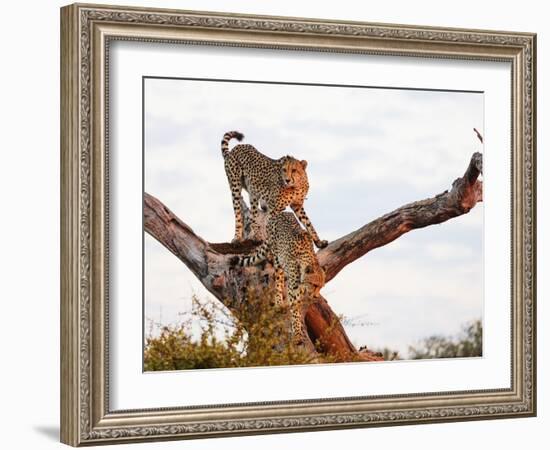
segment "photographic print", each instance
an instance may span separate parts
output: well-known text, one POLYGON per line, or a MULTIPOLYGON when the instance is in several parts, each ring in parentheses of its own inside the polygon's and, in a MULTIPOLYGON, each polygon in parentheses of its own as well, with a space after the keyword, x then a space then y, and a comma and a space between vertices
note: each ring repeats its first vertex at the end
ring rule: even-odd
POLYGON ((74 446, 536 416, 536 34, 530 33, 205 12, 75 4, 61 8, 61 441, 74 446))
POLYGON ((442 358, 474 358, 483 356, 483 239, 482 164, 484 101, 483 92, 226 80, 143 77, 143 153, 144 225, 143 370, 148 371, 274 366, 302 364, 365 363, 442 358))

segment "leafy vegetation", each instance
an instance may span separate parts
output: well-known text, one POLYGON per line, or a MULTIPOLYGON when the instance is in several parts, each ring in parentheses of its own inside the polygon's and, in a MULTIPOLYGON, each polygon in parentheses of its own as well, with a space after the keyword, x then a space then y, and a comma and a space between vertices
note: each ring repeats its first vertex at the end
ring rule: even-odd
POLYGON ((410 359, 417 359, 445 358, 468 357, 477 357, 482 356, 482 325, 481 320, 476 320, 463 326, 462 332, 457 337, 447 337, 439 335, 435 335, 424 339, 419 347, 409 347, 410 359))
MULTIPOLYGON (((272 293, 266 293, 261 295, 251 292, 248 296, 246 305, 239 306, 238 311, 230 312, 214 302, 202 301, 194 296, 192 310, 186 319, 181 324, 160 327, 160 332, 154 335, 152 327, 145 341, 144 358, 144 367, 146 371, 220 368, 286 365, 318 363, 341 362, 340 358, 320 354, 316 355, 293 343, 286 322, 288 315, 286 308, 278 308, 272 305, 272 293), (194 332, 197 324, 200 330, 194 332)), ((322 338, 314 344, 319 348, 322 344, 322 338)))
MULTIPOLYGON (((184 320, 177 325, 159 326, 155 334, 152 322, 145 341, 144 358, 144 367, 146 371, 159 371, 266 366, 363 361, 359 355, 355 360, 349 356, 327 355, 320 351, 316 354, 305 350, 302 346, 296 346, 289 331, 287 308, 279 308, 272 305, 273 294, 267 291, 261 295, 250 291, 246 304, 241 305, 236 311, 229 311, 215 302, 199 300, 196 296, 192 300, 192 310, 184 316, 184 320)), ((463 326, 462 332, 458 336, 450 337, 436 335, 423 339, 418 346, 409 346, 409 358, 404 358, 398 352, 388 348, 382 349, 379 353, 386 360, 473 357, 482 356, 482 324, 480 319, 463 326)), ((323 337, 315 343, 317 350, 321 350, 324 344, 323 337)), ((329 334, 336 323, 327 328, 329 334)), ((343 318, 338 319, 345 322, 343 318)))

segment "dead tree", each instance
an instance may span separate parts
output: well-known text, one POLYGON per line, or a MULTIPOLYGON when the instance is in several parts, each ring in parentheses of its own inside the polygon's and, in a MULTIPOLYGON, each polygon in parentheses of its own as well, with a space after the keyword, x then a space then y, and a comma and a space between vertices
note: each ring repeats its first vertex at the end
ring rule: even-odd
MULTIPOLYGON (((246 299, 247 289, 256 287, 261 288, 272 284, 273 267, 268 264, 263 267, 231 268, 230 263, 231 256, 252 251, 258 242, 248 240, 237 245, 229 243, 216 244, 208 242, 198 235, 185 223, 171 212, 161 201, 146 192, 144 200, 144 216, 145 230, 183 262, 201 282, 208 291, 234 314, 238 313, 246 299)), ((407 204, 332 242, 317 253, 321 265, 325 270, 327 284, 346 266, 372 250, 390 243, 409 231, 440 223, 467 213, 482 199, 482 181, 477 179, 482 172, 482 155, 474 152, 464 175, 453 182, 451 189, 433 197, 407 204)), ((336 354, 340 357, 359 356, 366 360, 380 360, 379 356, 369 352, 359 352, 354 346, 325 298, 321 297, 309 306, 305 318, 308 333, 312 341, 320 339, 322 343, 321 351, 330 354, 336 354)), ((250 220, 248 208, 242 203, 245 216, 245 238, 250 232, 250 220)), ((266 221, 264 216, 259 219, 266 221)))

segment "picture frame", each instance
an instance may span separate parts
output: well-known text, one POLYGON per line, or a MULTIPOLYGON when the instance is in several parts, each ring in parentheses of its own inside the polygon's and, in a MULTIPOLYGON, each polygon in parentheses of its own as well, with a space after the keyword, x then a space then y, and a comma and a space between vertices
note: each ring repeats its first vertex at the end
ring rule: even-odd
POLYGON ((190 11, 75 4, 61 8, 61 442, 74 446, 288 432, 535 416, 536 407, 536 35, 528 33, 426 27, 190 11), (112 409, 111 338, 113 326, 109 292, 118 275, 110 270, 113 244, 110 238, 110 187, 115 177, 108 140, 113 133, 109 105, 112 93, 108 70, 113 63, 111 45, 115 42, 155 43, 161 45, 200 45, 227 48, 261 49, 268 53, 291 50, 298 59, 303 52, 361 56, 410 57, 416 61, 445 60, 472 63, 478 61, 501 62, 510 66, 510 203, 510 279, 509 318, 510 330, 509 387, 411 392, 384 395, 358 395, 323 398, 288 398, 278 401, 236 401, 227 403, 112 409))

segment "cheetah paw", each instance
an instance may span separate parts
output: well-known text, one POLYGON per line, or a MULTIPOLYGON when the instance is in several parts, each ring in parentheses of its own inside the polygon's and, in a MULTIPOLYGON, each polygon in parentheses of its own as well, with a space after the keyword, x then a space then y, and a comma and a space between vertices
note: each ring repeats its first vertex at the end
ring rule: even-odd
POLYGON ((315 242, 315 245, 320 249, 324 248, 328 246, 328 241, 326 240, 322 240, 315 242))

